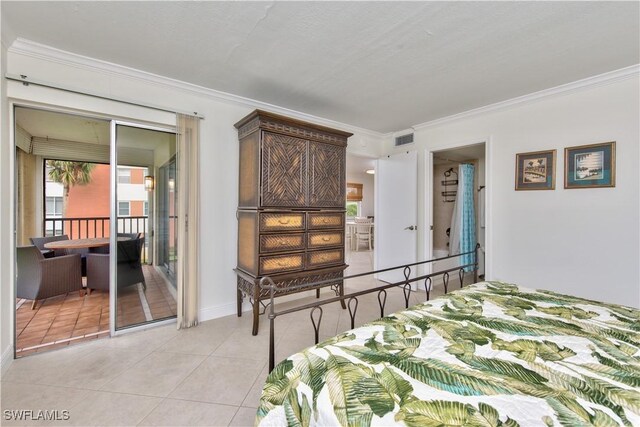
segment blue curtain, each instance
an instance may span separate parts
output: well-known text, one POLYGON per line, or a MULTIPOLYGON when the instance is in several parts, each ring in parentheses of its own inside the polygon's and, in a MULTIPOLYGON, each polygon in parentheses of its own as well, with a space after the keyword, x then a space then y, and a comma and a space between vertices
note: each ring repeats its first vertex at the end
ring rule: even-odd
MULTIPOLYGON (((474 202, 474 166, 470 164, 462 164, 459 168, 460 175, 458 193, 458 201, 461 205, 459 234, 460 242, 460 253, 470 252, 474 250, 477 242, 476 237, 476 226, 474 202)), ((470 264, 475 262, 474 253, 461 256, 461 265, 470 264)), ((467 272, 473 271, 473 267, 467 267, 463 270, 467 272)))

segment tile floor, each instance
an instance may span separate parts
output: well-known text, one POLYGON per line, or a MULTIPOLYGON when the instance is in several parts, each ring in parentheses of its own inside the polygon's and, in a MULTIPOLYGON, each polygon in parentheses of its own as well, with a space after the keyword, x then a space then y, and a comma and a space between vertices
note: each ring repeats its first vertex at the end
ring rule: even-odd
MULTIPOLYGON (((16 314, 17 356, 25 356, 32 353, 45 351, 107 336, 109 332, 109 293, 104 291, 94 291, 89 295, 82 296, 77 292, 50 298, 38 302, 35 310, 31 309, 31 301, 25 300, 19 307, 16 314)), ((146 313, 137 286, 133 286, 122 289, 119 294, 117 320, 119 326, 130 325, 175 316, 177 311, 176 301, 167 286, 165 280, 153 266, 143 265, 143 272, 147 286, 144 296, 148 309, 146 313)))
MULTIPOLYGON (((43 421, 22 423, 4 419, 6 410, 68 410, 69 420, 48 423, 56 425, 225 426, 252 426, 262 387, 268 373, 268 330, 263 321, 258 336, 250 336, 251 317, 246 314, 239 318, 234 315, 205 322, 192 329, 177 331, 173 325, 159 327, 110 339, 99 340, 16 360, 2 378, 2 425, 46 425, 43 421)), ((313 332, 307 312, 296 312, 276 319, 276 359, 280 360, 313 344, 313 332)), ((326 307, 321 326, 321 340, 349 329, 349 314, 336 303, 326 307)), ((362 324, 380 316, 375 293, 360 300, 356 324, 362 324)), ((350 274, 371 269, 371 252, 347 252, 350 274)), ((405 307, 401 289, 389 291, 387 312, 391 313, 405 307)), ((347 292, 374 285, 375 281, 367 277, 346 283, 347 292)), ((424 301, 425 292, 414 292, 411 297, 412 304, 424 301)), ((279 303, 277 307, 287 307, 300 302, 279 303)), ((432 292, 432 297, 443 293, 438 287, 432 292)), ((322 291, 322 296, 332 296, 332 290, 322 291)))

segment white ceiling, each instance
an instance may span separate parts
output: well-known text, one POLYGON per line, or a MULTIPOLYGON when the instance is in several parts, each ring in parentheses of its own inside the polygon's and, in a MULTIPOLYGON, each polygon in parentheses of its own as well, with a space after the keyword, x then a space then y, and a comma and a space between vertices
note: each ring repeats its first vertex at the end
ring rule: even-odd
POLYGON ((63 140, 96 144, 108 145, 110 141, 109 121, 103 121, 74 115, 52 112, 43 110, 20 107, 16 109, 15 116, 16 124, 28 132, 31 136, 38 137, 63 140))
MULTIPOLYGON (((93 144, 110 145, 110 122, 86 117, 37 109, 18 107, 15 113, 15 122, 33 137, 36 137, 93 144)), ((125 126, 118 126, 117 141, 119 147, 128 147, 154 151, 159 147, 166 147, 175 142, 175 134, 125 126)))
POLYGON ((0 2, 3 19, 17 36, 83 55, 88 56, 381 132, 398 131, 416 124, 640 63, 640 2, 72 2, 0 2))
POLYGON ((346 165, 347 173, 363 173, 367 170, 371 169, 375 169, 375 159, 361 156, 354 155, 350 153, 347 153, 346 160, 346 165))

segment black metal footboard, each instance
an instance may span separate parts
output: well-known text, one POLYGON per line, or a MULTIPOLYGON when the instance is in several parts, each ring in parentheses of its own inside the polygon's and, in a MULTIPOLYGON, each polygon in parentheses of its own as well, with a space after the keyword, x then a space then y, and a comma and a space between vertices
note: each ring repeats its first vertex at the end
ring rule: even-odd
MULTIPOLYGON (((477 244, 474 250, 460 254, 424 261, 347 276, 342 279, 345 280, 397 270, 402 270, 405 279, 395 283, 390 283, 364 290, 313 302, 297 307, 276 311, 274 302, 275 294, 277 290, 275 283, 268 276, 261 279, 260 284, 261 289, 269 291, 270 295, 268 318, 270 323, 269 352, 269 371, 273 370, 275 362, 275 321, 276 317, 295 312, 310 309, 310 317, 315 335, 315 344, 319 342, 319 332, 323 314, 322 306, 336 302, 342 302, 347 301, 347 307, 349 312, 352 330, 355 326, 355 319, 358 306, 358 297, 367 294, 377 292, 380 311, 380 316, 384 317, 388 289, 395 287, 401 287, 404 294, 405 308, 409 307, 411 291, 411 283, 423 281, 428 302, 429 300, 433 278, 441 275, 443 280, 445 295, 448 291, 450 274, 458 273, 461 288, 462 288, 466 269, 474 272, 474 282, 478 282, 478 251, 481 245, 477 244), (473 255, 473 262, 444 270, 431 273, 411 278, 412 268, 439 261, 466 256, 473 255)), ((329 284, 333 280, 325 280, 309 284, 301 285, 300 288, 320 287, 329 284)))

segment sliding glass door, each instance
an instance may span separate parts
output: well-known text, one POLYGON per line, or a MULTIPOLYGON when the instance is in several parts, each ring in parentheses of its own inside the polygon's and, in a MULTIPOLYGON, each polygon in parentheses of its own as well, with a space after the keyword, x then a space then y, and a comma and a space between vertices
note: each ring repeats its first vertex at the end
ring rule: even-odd
POLYGON ((111 283, 113 299, 114 330, 119 330, 176 317, 175 261, 177 257, 177 238, 174 225, 177 171, 175 166, 176 150, 176 133, 162 129, 114 122, 112 128, 114 132, 112 152, 114 159, 111 166, 113 193, 111 236, 108 253, 94 256, 96 262, 108 263, 113 276, 111 283))
POLYGON ((178 259, 177 210, 179 175, 175 127, 162 128, 114 121, 104 117, 80 116, 63 112, 23 106, 14 106, 15 203, 15 304, 14 341, 16 358, 115 334, 119 331, 174 318, 177 314, 176 265, 178 259))
POLYGON ((157 195, 157 204, 158 214, 157 233, 159 238, 158 243, 158 264, 170 279, 172 285, 176 288, 176 275, 178 242, 177 241, 177 199, 178 195, 177 190, 177 165, 176 158, 174 155, 169 161, 160 167, 157 179, 158 188, 157 195))

